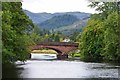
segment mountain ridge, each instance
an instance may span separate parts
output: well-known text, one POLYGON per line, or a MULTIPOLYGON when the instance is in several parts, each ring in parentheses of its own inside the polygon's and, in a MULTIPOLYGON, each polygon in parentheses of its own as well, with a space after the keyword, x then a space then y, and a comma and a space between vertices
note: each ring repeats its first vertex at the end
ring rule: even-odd
POLYGON ((42 13, 33 13, 27 10, 23 10, 28 17, 29 15, 29 17, 33 22, 35 24, 42 30, 49 30, 51 32, 61 32, 65 35, 69 35, 77 31, 77 32, 81 32, 84 27, 85 25, 86 27, 86 24, 91 15, 90 13, 80 12, 65 12, 49 13, 44 12, 42 13), (69 16, 69 17, 66 16, 70 15, 69 16), (69 21, 70 20, 72 21, 69 21))
POLYGON ((73 15, 63 14, 65 15, 60 15, 52 17, 52 18, 45 21, 37 25, 39 26, 43 29, 49 29, 47 30, 52 29, 58 28, 64 26, 66 26, 71 25, 75 22, 80 20, 75 16, 73 15))
POLYGON ((40 23, 41 23, 55 16, 57 16, 67 14, 73 15, 77 17, 77 18, 83 20, 81 19, 88 18, 89 18, 91 14, 90 13, 80 12, 77 11, 73 12, 63 12, 49 13, 45 12, 39 13, 34 13, 30 11, 23 9, 24 12, 28 15, 30 19, 32 19, 33 22, 37 24, 40 23))

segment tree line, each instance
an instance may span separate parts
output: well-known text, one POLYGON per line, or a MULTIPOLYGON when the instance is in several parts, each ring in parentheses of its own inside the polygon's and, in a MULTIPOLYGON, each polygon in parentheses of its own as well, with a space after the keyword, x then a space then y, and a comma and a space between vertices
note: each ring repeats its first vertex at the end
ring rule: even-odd
POLYGON ((90 18, 88 22, 86 27, 85 27, 83 31, 80 35, 78 39, 79 44, 80 43, 79 47, 81 56, 81 60, 88 61, 104 61, 111 62, 109 61, 118 62, 120 61, 120 28, 119 24, 120 18, 119 9, 120 11, 119 5, 120 7, 119 2, 92 2, 89 6, 93 8, 96 8, 97 12, 98 11, 100 12, 97 14, 93 14, 90 18))

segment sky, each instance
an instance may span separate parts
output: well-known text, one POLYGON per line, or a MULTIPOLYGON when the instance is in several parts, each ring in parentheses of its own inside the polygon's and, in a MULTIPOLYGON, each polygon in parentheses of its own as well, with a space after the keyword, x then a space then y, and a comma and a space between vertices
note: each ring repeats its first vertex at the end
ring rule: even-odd
POLYGON ((86 0, 23 0, 22 4, 22 8, 30 11, 36 13, 46 12, 49 13, 64 12, 72 12, 76 11, 90 13, 95 13, 97 12, 93 9, 89 7, 88 6, 89 2, 86 0))

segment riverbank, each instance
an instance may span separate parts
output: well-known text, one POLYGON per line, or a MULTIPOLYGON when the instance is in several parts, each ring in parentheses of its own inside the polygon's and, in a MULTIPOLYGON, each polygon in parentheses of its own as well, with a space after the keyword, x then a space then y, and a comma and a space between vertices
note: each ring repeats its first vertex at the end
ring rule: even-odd
MULTIPOLYGON (((33 50, 32 53, 39 54, 57 54, 57 52, 53 50, 33 50)), ((70 52, 69 56, 76 57, 80 57, 80 53, 73 53, 71 54, 70 52)))
POLYGON ((53 50, 33 50, 32 53, 43 54, 43 53, 46 54, 56 54, 57 52, 53 50))

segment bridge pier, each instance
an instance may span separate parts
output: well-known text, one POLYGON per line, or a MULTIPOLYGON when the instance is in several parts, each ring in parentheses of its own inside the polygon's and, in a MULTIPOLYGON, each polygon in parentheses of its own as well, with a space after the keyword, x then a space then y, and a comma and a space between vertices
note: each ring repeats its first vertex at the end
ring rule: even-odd
POLYGON ((29 53, 28 58, 29 59, 31 59, 31 53, 29 53))
POLYGON ((59 60, 63 60, 68 59, 68 54, 57 54, 57 59, 59 60))

